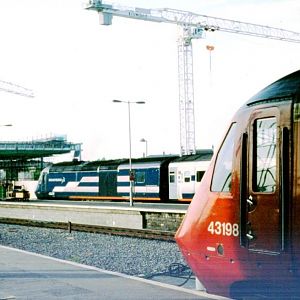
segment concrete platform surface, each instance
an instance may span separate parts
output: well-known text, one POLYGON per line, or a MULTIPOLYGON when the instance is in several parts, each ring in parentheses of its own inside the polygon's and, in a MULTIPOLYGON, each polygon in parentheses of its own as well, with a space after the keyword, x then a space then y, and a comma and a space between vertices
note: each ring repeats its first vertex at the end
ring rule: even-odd
POLYGON ((65 261, 4 246, 0 246, 0 300, 9 299, 98 299, 183 299, 227 299, 222 297, 207 294, 203 292, 186 289, 149 280, 142 279, 118 273, 102 270, 97 268, 75 263, 65 261))

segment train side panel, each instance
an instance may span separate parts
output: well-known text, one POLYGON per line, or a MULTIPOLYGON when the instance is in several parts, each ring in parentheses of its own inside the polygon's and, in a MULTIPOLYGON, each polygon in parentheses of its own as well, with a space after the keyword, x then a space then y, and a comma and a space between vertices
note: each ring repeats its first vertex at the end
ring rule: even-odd
MULTIPOLYGON (((134 176, 134 181, 133 194, 134 200, 140 200, 159 201, 161 200, 160 195, 160 162, 152 162, 150 163, 146 162, 144 163, 132 163, 132 169, 134 176)), ((117 191, 119 196, 124 197, 128 197, 130 188, 129 177, 129 164, 121 164, 118 169, 118 176, 117 191)))
POLYGON ((79 200, 117 200, 121 199, 117 193, 117 168, 120 163, 127 160, 121 159, 119 160, 98 161, 86 162, 67 162, 56 164, 43 170, 41 174, 36 192, 37 198, 42 199, 53 198, 57 199, 61 198, 79 200))
POLYGON ((99 197, 116 197, 118 196, 117 189, 117 170, 100 170, 99 173, 99 197))
POLYGON ((294 168, 290 169, 293 170, 291 182, 292 182, 294 188, 291 193, 292 193, 293 204, 291 209, 290 214, 292 220, 291 227, 293 227, 293 233, 291 237, 292 238, 293 252, 293 259, 294 263, 293 270, 300 278, 300 216, 299 218, 300 210, 300 97, 297 98, 297 103, 294 104, 293 115, 294 121, 294 125, 293 129, 294 135, 293 141, 294 149, 293 162, 294 160, 294 168))
POLYGON ((49 172, 48 179, 49 195, 58 198, 66 198, 82 196, 83 197, 87 196, 91 197, 94 196, 98 196, 99 190, 99 175, 97 171, 74 171, 72 172, 50 173, 49 172))

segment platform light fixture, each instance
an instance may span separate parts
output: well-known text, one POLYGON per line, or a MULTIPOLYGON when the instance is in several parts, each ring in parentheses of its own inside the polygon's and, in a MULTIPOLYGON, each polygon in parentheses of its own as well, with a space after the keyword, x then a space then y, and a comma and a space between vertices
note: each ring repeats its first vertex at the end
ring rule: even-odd
POLYGON ((128 107, 128 115, 129 133, 129 182, 130 186, 129 195, 129 205, 132 206, 133 206, 133 189, 134 175, 132 171, 132 155, 131 136, 131 116, 130 105, 133 104, 144 104, 147 102, 143 101, 126 101, 114 99, 115 100, 111 100, 115 103, 126 103, 128 107))

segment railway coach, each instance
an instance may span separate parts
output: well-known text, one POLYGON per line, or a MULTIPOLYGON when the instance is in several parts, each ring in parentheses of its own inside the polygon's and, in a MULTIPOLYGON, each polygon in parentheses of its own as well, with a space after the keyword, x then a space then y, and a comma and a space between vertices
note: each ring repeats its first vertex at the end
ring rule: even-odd
POLYGON ((171 161, 169 165, 169 200, 176 200, 184 202, 190 202, 193 196, 201 181, 203 176, 209 165, 213 154, 212 150, 206 149, 208 150, 198 150, 196 155, 187 155, 179 157, 171 161))

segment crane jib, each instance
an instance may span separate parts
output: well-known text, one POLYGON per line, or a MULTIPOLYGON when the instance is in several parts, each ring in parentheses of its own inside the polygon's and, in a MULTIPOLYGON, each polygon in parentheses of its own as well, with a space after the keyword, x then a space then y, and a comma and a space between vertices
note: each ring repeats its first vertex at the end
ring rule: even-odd
POLYGON ((103 4, 101 0, 90 0, 86 8, 100 12, 117 16, 131 18, 139 19, 147 21, 171 23, 183 26, 200 27, 204 29, 213 31, 216 30, 227 32, 254 36, 299 43, 300 41, 300 33, 275 27, 268 26, 222 18, 203 15, 187 11, 178 10, 169 8, 155 9, 151 9, 136 7, 128 7, 112 4, 103 4))

